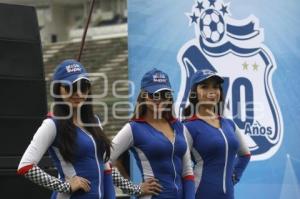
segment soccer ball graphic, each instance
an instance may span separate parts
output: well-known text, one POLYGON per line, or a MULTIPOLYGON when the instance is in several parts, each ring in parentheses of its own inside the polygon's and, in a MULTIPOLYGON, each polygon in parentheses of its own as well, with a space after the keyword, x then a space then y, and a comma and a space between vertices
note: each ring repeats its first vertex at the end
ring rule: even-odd
POLYGON ((202 14, 200 17, 200 32, 202 37, 207 41, 211 43, 216 43, 220 41, 223 37, 225 32, 225 25, 224 20, 221 14, 217 11, 213 9, 209 9, 202 13, 202 14))

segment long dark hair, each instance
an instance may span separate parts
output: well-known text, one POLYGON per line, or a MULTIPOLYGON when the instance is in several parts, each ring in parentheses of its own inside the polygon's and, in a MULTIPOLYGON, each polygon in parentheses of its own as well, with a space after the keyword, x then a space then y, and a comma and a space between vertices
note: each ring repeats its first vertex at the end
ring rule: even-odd
MULTIPOLYGON (((148 92, 144 90, 141 90, 138 96, 136 106, 135 106, 133 115, 131 119, 132 120, 134 120, 139 119, 144 117, 147 111, 146 97, 148 94, 148 92)), ((171 98, 166 108, 166 112, 165 110, 162 114, 162 116, 165 120, 170 121, 174 118, 173 115, 174 111, 173 106, 173 98, 171 98)))
MULTIPOLYGON (((75 140, 76 136, 75 125, 73 121, 72 117, 67 119, 57 119, 57 125, 58 143, 58 147, 60 152, 65 160, 72 163, 74 162, 74 152, 77 146, 75 140)), ((111 151, 110 152, 111 146, 111 142, 100 127, 99 125, 89 125, 83 127, 92 135, 96 142, 97 147, 97 151, 98 151, 105 162, 109 160, 111 151)), ((60 89, 61 83, 55 83, 53 87, 53 92, 55 95, 54 100, 57 104, 54 106, 53 115, 59 117, 64 117, 69 115, 70 107, 64 104, 60 104, 59 102, 63 102, 63 99, 59 97, 60 93, 60 89)), ((86 101, 89 104, 84 104, 81 108, 81 121, 85 124, 97 124, 99 123, 93 111, 93 108, 91 104, 92 98, 88 97, 86 101)), ((89 91, 88 95, 91 96, 91 91, 89 91)))
MULTIPOLYGON (((197 92, 197 89, 198 85, 203 84, 203 82, 200 83, 195 85, 191 88, 191 90, 189 94, 189 100, 190 104, 184 109, 183 114, 185 118, 186 119, 196 114, 198 110, 195 109, 199 106, 196 105, 199 103, 197 92)), ((215 112, 219 115, 222 115, 223 107, 223 93, 222 84, 220 83, 218 83, 220 91, 220 99, 215 108, 215 112)))

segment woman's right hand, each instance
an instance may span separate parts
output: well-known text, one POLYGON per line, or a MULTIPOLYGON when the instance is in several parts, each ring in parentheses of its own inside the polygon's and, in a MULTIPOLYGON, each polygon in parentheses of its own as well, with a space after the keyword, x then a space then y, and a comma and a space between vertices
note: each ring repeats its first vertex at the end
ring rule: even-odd
POLYGON ((152 179, 148 179, 144 182, 140 184, 141 190, 141 196, 148 195, 157 195, 162 191, 163 187, 160 185, 158 180, 154 178, 150 178, 152 179))
POLYGON ((86 179, 82 177, 76 176, 72 176, 74 177, 70 178, 68 182, 69 182, 71 189, 71 193, 75 192, 81 189, 86 192, 89 192, 90 190, 90 181, 89 181, 86 179))

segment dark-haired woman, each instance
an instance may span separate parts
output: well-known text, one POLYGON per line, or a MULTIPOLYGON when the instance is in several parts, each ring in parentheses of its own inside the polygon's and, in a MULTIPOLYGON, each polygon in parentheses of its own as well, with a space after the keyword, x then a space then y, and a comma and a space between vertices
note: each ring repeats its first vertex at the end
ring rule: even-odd
POLYGON ((18 169, 18 173, 35 183, 53 191, 51 199, 115 199, 115 194, 111 176, 111 167, 106 163, 109 159, 110 155, 111 142, 105 135, 102 130, 99 120, 93 113, 91 93, 91 85, 85 69, 82 64, 74 60, 64 60, 56 69, 54 73, 52 85, 52 93, 55 105, 52 117, 45 119, 35 134, 30 144, 24 154, 20 162, 18 169), (59 178, 49 175, 38 166, 39 161, 47 150, 52 158, 59 174, 59 178))
POLYGON ((113 145, 111 157, 113 164, 122 153, 128 150, 132 151, 136 160, 144 181, 149 182, 153 186, 149 193, 151 195, 145 195, 139 198, 146 199, 191 199, 195 198, 194 187, 193 173, 191 165, 190 154, 186 140, 185 134, 186 128, 177 120, 172 117, 173 103, 171 88, 167 74, 157 69, 153 69, 144 75, 141 82, 141 90, 137 102, 132 120, 122 128, 112 141, 113 145))
POLYGON ((243 137, 235 123, 231 120, 219 115, 220 103, 222 100, 222 87, 223 79, 214 72, 209 70, 202 70, 195 73, 191 79, 191 88, 189 100, 190 104, 185 111, 185 116, 190 118, 185 121, 185 125, 188 130, 187 137, 192 152, 192 156, 195 163, 194 171, 196 188, 196 199, 234 199, 234 184, 239 181, 250 159, 250 153, 243 137))

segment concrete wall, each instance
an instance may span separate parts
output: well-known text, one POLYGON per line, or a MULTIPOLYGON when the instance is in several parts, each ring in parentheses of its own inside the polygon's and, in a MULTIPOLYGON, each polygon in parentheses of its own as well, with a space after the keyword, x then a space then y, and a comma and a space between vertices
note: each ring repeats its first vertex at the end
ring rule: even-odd
MULTIPOLYGON (((40 22, 42 26, 41 33, 41 37, 44 43, 53 42, 56 37, 56 41, 62 41, 71 40, 70 35, 73 30, 80 32, 85 25, 87 17, 90 7, 90 2, 85 1, 83 0, 82 3, 71 5, 69 4, 57 3, 53 0, 50 4, 48 10, 43 8, 38 8, 38 13, 43 13, 38 16, 40 22)), ((97 0, 95 6, 90 27, 99 27, 102 21, 108 21, 112 20, 114 24, 115 23, 122 23, 122 18, 127 17, 127 4, 126 0, 97 0), (115 20, 115 16, 119 16, 121 20, 115 20)), ((101 30, 93 33, 96 34, 101 34, 101 30)), ((92 37, 96 37, 100 35, 92 35, 92 37)))

